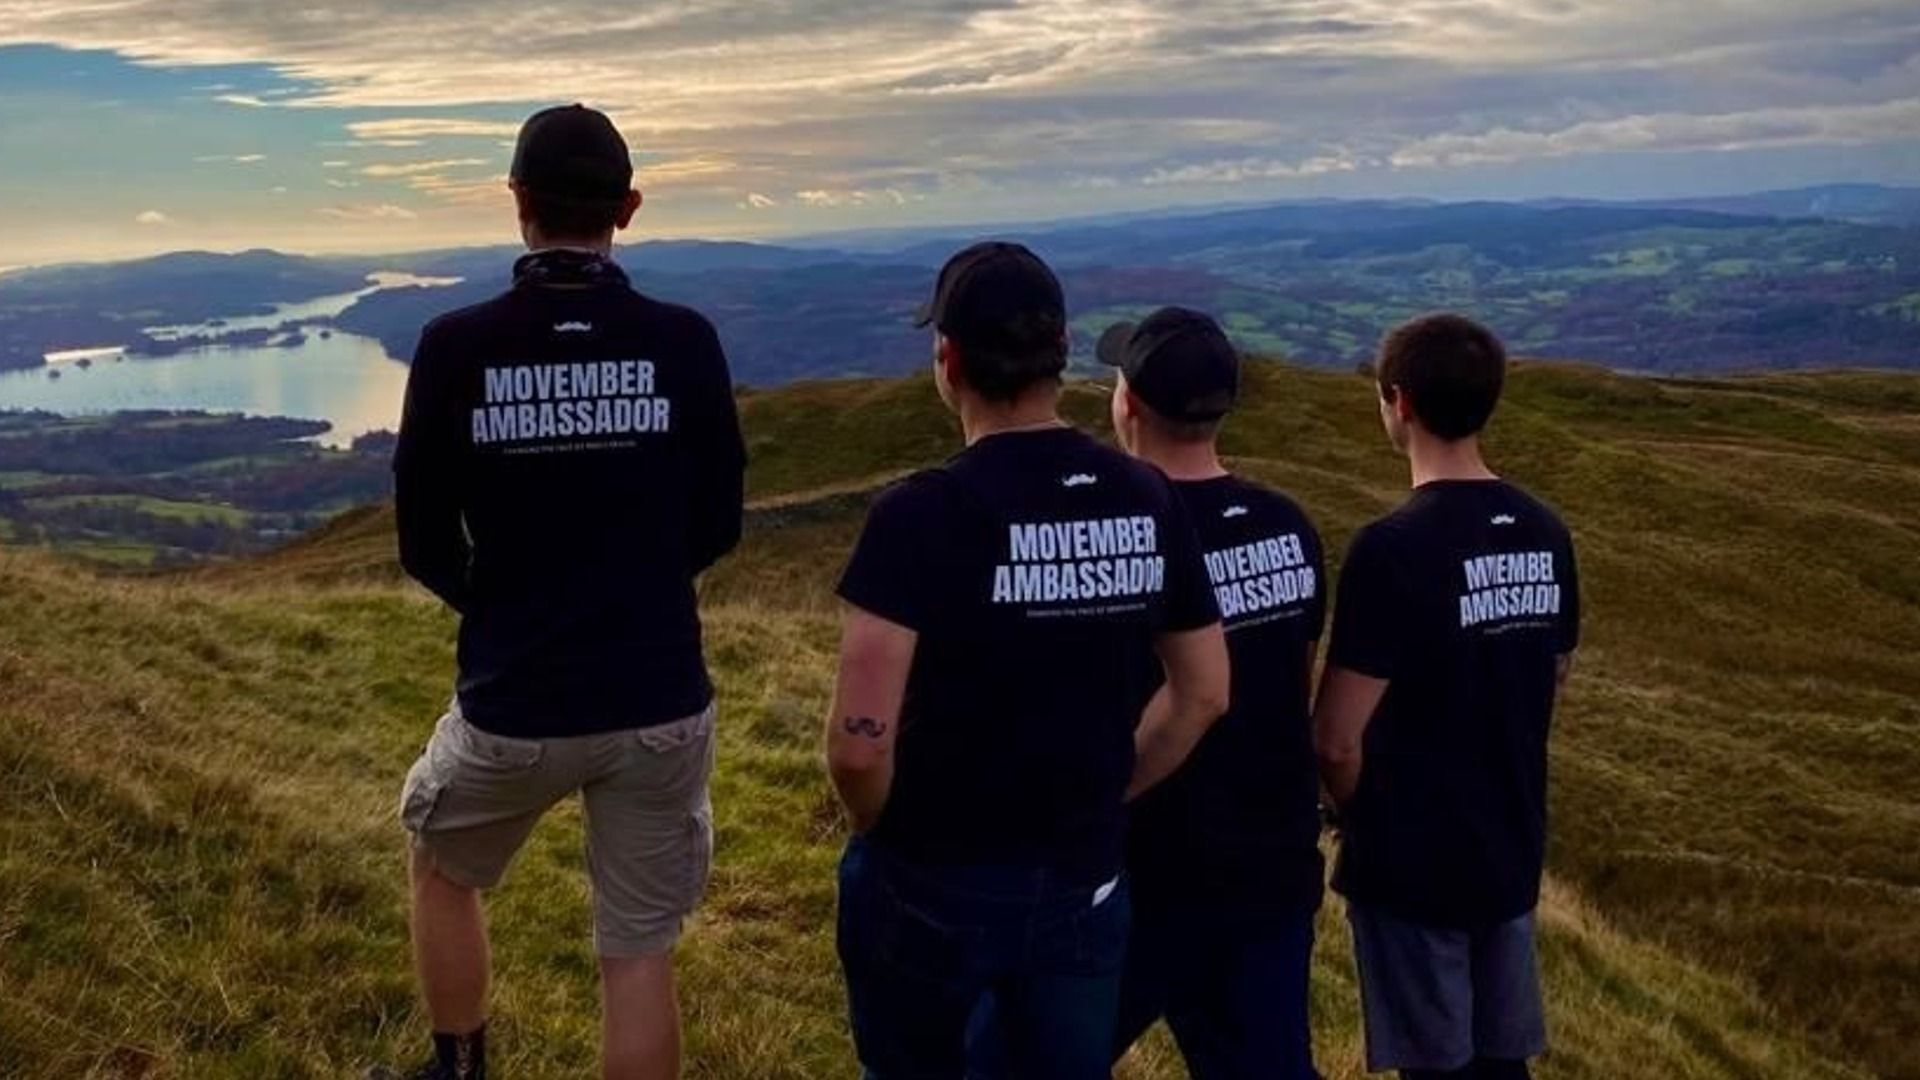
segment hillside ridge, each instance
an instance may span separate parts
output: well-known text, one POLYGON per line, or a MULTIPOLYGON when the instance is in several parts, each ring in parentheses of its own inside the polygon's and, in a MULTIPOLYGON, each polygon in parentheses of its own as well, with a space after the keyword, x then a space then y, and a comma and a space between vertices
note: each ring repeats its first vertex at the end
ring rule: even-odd
MULTIPOLYGON (((1521 365, 1490 436, 1493 461, 1561 511, 1577 533, 1590 627, 1554 743, 1553 830, 1544 955, 1555 1044, 1542 1077, 1919 1077, 1906 1037, 1919 1026, 1920 816, 1910 779, 1920 762, 1920 430, 1920 377, 1867 372, 1679 381, 1627 378, 1580 365, 1521 365)), ((0 553, 0 765, 11 813, 0 824, 0 994, 0 1060, 23 1062, 24 1075, 337 1076, 406 1045, 421 1031, 407 978, 393 799, 451 680, 451 618, 394 570, 390 513, 371 507, 258 561, 163 577, 101 577, 39 552, 0 553)), ((872 491, 896 474, 944 459, 959 440, 925 377, 816 383, 742 396, 754 510, 743 548, 702 581, 709 655, 723 703, 719 876, 687 945, 690 1054, 702 1077, 838 1076, 849 1060, 829 932, 839 817, 817 757, 837 629, 831 586, 872 491)), ((1254 364, 1224 448, 1240 472, 1287 489, 1320 524, 1330 553, 1403 494, 1406 475, 1380 436, 1370 384, 1356 376, 1254 364)), ((500 948, 500 1042, 515 1075, 561 1076, 592 1067, 592 979, 576 821, 570 811, 544 827, 493 903, 500 948)), ((1314 1002, 1324 1068, 1339 1080, 1359 1075, 1351 965, 1336 902, 1322 920, 1314 1002)), ((1104 430, 1105 388, 1072 383, 1065 410, 1085 430, 1104 430)), ((1127 1065, 1127 1080, 1178 1076, 1165 1040, 1154 1040, 1127 1065)))

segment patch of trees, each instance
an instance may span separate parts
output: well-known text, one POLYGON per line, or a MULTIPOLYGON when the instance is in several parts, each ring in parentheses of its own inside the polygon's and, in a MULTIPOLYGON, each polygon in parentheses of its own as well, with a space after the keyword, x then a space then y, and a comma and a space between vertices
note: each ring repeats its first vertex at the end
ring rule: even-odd
POLYGON ((123 412, 85 421, 48 421, 30 435, 0 439, 0 471, 33 471, 57 474, 124 475, 171 471, 214 460, 283 451, 286 443, 319 435, 330 429, 325 422, 285 418, 237 417, 209 417, 201 413, 123 412))
POLYGON ((152 514, 126 503, 77 501, 50 506, 44 503, 15 504, 6 515, 16 534, 33 541, 57 546, 83 543, 132 541, 161 550, 171 550, 200 558, 248 554, 260 551, 324 520, 320 516, 298 515, 283 519, 256 518, 243 525, 219 518, 181 518, 152 514))

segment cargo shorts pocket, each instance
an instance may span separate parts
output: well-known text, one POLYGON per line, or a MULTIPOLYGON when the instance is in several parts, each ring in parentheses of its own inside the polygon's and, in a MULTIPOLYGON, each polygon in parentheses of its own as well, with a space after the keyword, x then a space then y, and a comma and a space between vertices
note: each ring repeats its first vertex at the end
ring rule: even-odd
POLYGON ((408 772, 402 791, 400 817, 403 826, 410 833, 419 834, 427 828, 447 789, 451 785, 457 762, 450 741, 450 728, 455 718, 450 715, 441 718, 427 744, 408 772))
POLYGON ((714 843, 714 828, 712 811, 710 805, 702 805, 691 813, 688 820, 689 852, 685 863, 687 878, 684 894, 688 910, 697 905, 707 889, 713 865, 714 843))
POLYGON ((706 891, 714 860, 715 835, 710 785, 717 752, 714 724, 715 713, 711 707, 703 713, 662 730, 640 732, 643 747, 659 756, 662 763, 679 758, 662 778, 667 781, 665 790, 677 792, 690 800, 684 825, 686 841, 683 857, 678 860, 681 874, 681 892, 687 912, 696 906, 706 891), (665 735, 667 740, 664 744, 649 742, 647 737, 665 735))
POLYGON ((400 821, 409 833, 419 834, 433 826, 436 811, 443 806, 451 789, 459 785, 469 793, 468 802, 490 803, 488 796, 501 781, 511 781, 538 765, 545 751, 538 741, 499 737, 472 727, 455 709, 440 719, 428 744, 409 771, 401 794, 400 821))
POLYGON ((460 764, 495 773, 512 773, 528 770, 538 765, 544 755, 545 746, 541 741, 503 736, 484 731, 456 715, 447 726, 451 733, 450 740, 460 764))
POLYGON ((445 787, 444 771, 435 768, 431 745, 423 752, 410 769, 404 783, 400 803, 399 818, 406 831, 416 834, 423 831, 445 787))

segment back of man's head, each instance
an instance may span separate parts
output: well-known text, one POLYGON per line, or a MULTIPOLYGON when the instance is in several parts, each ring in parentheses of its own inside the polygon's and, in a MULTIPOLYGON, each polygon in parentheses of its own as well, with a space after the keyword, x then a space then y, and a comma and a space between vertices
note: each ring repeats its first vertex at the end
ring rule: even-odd
POLYGON ((522 219, 549 242, 594 240, 606 236, 631 216, 633 170, 628 145, 607 116, 581 104, 542 109, 524 123, 517 139, 509 177, 519 199, 522 219))
POLYGON ((1405 393, 1415 420, 1430 434, 1450 442, 1472 437, 1484 428, 1494 411, 1502 391, 1507 364, 1506 351, 1496 336, 1484 326, 1459 314, 1443 313, 1421 316, 1396 328, 1384 340, 1375 370, 1381 397, 1392 405, 1405 393))
POLYGON ((1037 385, 1059 381, 1067 366, 1068 336, 1063 291, 1054 273, 1039 257, 1022 245, 996 241, 976 244, 954 255, 940 271, 931 301, 921 309, 918 325, 933 325, 956 347, 961 375, 968 387, 990 402, 1012 402, 1037 385))
POLYGON ((1200 443, 1216 438, 1221 422, 1237 401, 1240 379, 1240 355, 1214 318, 1195 310, 1170 306, 1157 310, 1138 322, 1121 322, 1110 327, 1101 335, 1096 352, 1099 361, 1119 370, 1124 380, 1124 391, 1142 406, 1140 421, 1173 442, 1200 443))

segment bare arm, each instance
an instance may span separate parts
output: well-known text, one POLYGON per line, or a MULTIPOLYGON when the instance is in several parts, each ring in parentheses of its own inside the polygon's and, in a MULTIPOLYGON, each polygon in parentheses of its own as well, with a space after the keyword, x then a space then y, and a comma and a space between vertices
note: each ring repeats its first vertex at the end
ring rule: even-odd
POLYGON ((894 755, 901 707, 917 641, 917 632, 855 607, 847 607, 844 617, 838 681, 826 732, 828 770, 834 785, 857 833, 867 831, 878 821, 889 796, 894 770, 894 755))
POLYGON ((1216 623, 1196 630, 1164 634, 1156 641, 1156 649, 1165 670, 1166 682, 1149 702, 1135 731, 1136 761, 1126 798, 1133 799, 1173 773, 1229 705, 1230 667, 1222 625, 1216 623))
POLYGON ((1314 711, 1314 743, 1323 782, 1336 805, 1343 808, 1350 803, 1358 786, 1362 765, 1362 749, 1364 734, 1388 688, 1388 680, 1366 676, 1330 663, 1323 676, 1314 711))

